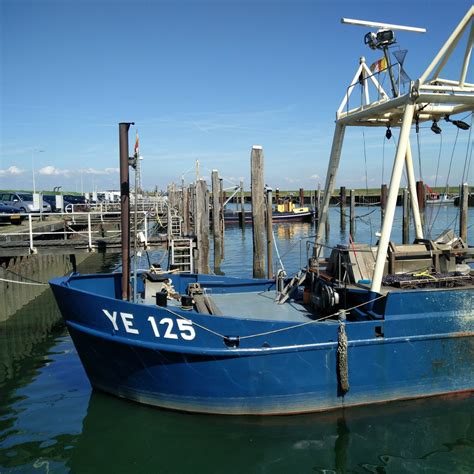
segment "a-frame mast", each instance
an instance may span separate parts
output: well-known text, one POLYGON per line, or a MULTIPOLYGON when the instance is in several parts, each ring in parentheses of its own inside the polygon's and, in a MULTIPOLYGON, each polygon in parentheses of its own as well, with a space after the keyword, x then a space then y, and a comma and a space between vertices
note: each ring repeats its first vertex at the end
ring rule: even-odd
MULTIPOLYGON (((386 209, 379 243, 371 286, 371 291, 380 292, 389 243, 403 168, 406 165, 410 193, 416 197, 415 176, 409 138, 410 130, 413 122, 437 121, 449 116, 474 110, 474 85, 466 82, 467 74, 474 37, 474 5, 467 13, 418 81, 411 81, 408 93, 390 99, 378 83, 374 84, 379 92, 377 100, 369 104, 364 104, 352 109, 344 110, 354 87, 350 86, 337 113, 335 129, 326 180, 322 211, 317 230, 315 255, 319 255, 318 246, 321 242, 328 212, 330 199, 334 188, 342 150, 345 128, 349 126, 359 126, 400 127, 400 133, 392 171, 386 209), (456 48, 461 37, 470 25, 469 35, 458 80, 439 79, 439 75, 456 48)), ((423 234, 420 215, 416 199, 411 199, 417 238, 421 238, 423 234)), ((361 60, 357 76, 364 71, 363 82, 364 87, 368 87, 368 77, 364 68, 366 62, 361 60)))

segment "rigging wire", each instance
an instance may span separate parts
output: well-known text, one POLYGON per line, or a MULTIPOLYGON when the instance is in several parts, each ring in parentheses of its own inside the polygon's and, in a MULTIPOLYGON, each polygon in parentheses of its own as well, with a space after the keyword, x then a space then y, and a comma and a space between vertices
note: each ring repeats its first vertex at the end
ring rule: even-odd
MULTIPOLYGON (((441 159, 443 142, 443 133, 439 134, 440 139, 440 143, 436 170, 434 187, 436 188, 437 187, 437 183, 439 172, 440 163, 441 159)), ((432 229, 434 225, 434 223, 437 219, 440 211, 440 207, 439 205, 435 216, 433 216, 433 210, 431 207, 430 220, 429 218, 428 231, 428 236, 431 237, 432 233, 432 229)))
POLYGON ((383 139, 382 156, 382 184, 385 184, 384 178, 385 160, 385 144, 387 140, 386 136, 385 135, 383 139))
POLYGON ((416 134, 417 140, 417 149, 418 155, 419 173, 419 177, 421 181, 425 181, 423 179, 422 168, 421 155, 421 151, 420 134, 418 130, 416 134))
MULTIPOLYGON (((366 141, 364 127, 362 127, 363 143, 364 162, 365 164, 365 175, 366 193, 366 197, 368 194, 368 175, 367 156, 366 141)), ((368 221, 369 221, 370 235, 370 245, 374 244, 373 243, 373 235, 372 220, 369 216, 368 221)))
POLYGON ((466 156, 463 169, 461 184, 463 184, 467 182, 469 170, 468 162, 470 166, 470 152, 472 155, 472 144, 471 139, 472 131, 473 119, 473 115, 471 112, 471 122, 469 130, 469 134, 466 152, 466 156), (468 158, 469 155, 469 160, 468 158))

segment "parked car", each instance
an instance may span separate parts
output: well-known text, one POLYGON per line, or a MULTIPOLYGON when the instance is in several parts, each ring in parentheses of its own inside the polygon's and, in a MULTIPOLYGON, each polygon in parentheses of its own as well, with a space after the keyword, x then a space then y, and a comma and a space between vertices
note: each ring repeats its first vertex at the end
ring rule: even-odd
POLYGON ((46 201, 51 207, 51 212, 60 212, 60 208, 59 210, 56 206, 56 195, 51 195, 43 194, 43 201, 46 201))
POLYGON ((64 195, 64 208, 66 212, 79 211, 88 211, 90 208, 85 197, 81 195, 64 195))
MULTIPOLYGON (((40 212, 39 208, 34 206, 33 198, 33 194, 27 193, 9 192, 11 193, 2 193, 0 197, 0 201, 7 205, 11 206, 21 211, 26 212, 40 212)), ((43 200, 42 203, 42 212, 51 212, 51 207, 48 203, 43 200)))
POLYGON ((15 207, 0 203, 0 222, 7 222, 15 224, 20 224, 22 220, 26 218, 26 214, 20 211, 15 207))

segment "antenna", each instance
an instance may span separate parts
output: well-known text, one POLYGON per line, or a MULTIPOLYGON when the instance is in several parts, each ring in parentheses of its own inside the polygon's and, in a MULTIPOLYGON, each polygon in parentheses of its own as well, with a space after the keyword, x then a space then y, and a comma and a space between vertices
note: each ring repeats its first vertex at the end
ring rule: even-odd
POLYGON ((345 24, 349 24, 368 27, 373 28, 386 29, 406 31, 411 32, 422 33, 426 33, 426 28, 413 27, 407 26, 390 24, 386 23, 377 22, 361 20, 345 18, 341 18, 341 23, 345 24))

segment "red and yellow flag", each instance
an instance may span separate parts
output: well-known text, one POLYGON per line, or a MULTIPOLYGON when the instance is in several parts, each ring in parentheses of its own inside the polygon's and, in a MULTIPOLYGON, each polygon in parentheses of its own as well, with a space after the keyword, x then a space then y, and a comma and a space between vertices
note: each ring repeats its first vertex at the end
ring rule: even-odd
POLYGON ((383 57, 372 64, 370 67, 371 72, 375 73, 379 73, 382 72, 387 69, 387 62, 385 57, 383 57))

